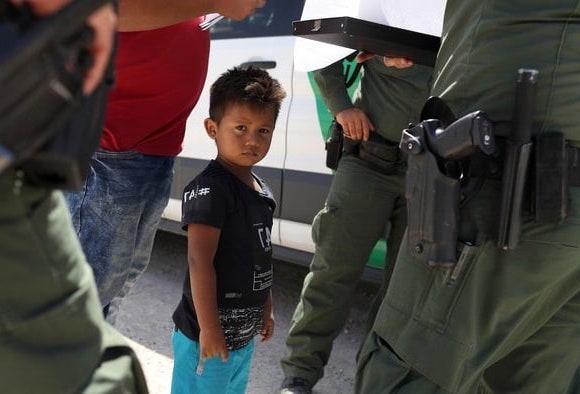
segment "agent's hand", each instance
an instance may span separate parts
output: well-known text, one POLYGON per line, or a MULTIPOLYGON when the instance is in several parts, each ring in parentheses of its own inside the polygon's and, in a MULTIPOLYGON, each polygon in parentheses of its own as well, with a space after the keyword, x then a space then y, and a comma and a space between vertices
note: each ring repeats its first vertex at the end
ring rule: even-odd
MULTIPOLYGON (((401 57, 391 57, 383 56, 383 63, 388 67, 394 67, 399 69, 408 68, 414 65, 412 60, 407 58, 401 57)), ((357 55, 356 60, 358 63, 362 63, 378 55, 372 53, 366 52, 361 52, 357 55)))
POLYGON ((412 66, 414 64, 412 60, 407 58, 401 57, 385 57, 387 56, 383 57, 383 63, 388 67, 394 67, 400 69, 408 68, 412 66))
POLYGON ((257 9, 262 8, 266 5, 266 0, 214 0, 214 5, 216 9, 216 12, 226 17, 237 21, 241 20, 254 13, 257 9))
MULTIPOLYGON (((92 93, 103 78, 107 64, 112 52, 114 36, 116 32, 117 17, 111 4, 107 4, 97 10, 88 18, 86 22, 95 31, 95 37, 92 43, 88 48, 93 58, 93 62, 92 66, 85 74, 83 85, 83 93, 88 94, 92 93)), ((55 12, 69 2, 69 0, 27 0, 34 14, 40 16, 47 16, 55 12)), ((23 0, 14 0, 13 4, 18 5, 23 4, 23 0)))
POLYGON ((223 333, 221 329, 205 330, 202 329, 200 332, 200 357, 202 360, 215 357, 220 356, 222 361, 225 362, 228 360, 228 353, 225 340, 223 333))
POLYGON ((374 130, 374 126, 365 113, 365 112, 358 108, 353 107, 340 112, 335 116, 336 120, 341 126, 343 130, 343 134, 348 138, 355 140, 362 140, 367 141, 369 137, 370 132, 374 130))

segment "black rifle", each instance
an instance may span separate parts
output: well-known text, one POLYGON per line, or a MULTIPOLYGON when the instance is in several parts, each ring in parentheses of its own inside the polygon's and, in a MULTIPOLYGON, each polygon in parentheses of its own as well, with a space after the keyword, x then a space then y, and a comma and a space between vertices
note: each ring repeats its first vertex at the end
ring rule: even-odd
POLYGON ((93 61, 86 49, 93 38, 93 32, 84 22, 97 9, 112 0, 75 0, 55 14, 45 18, 36 18, 26 6, 16 7, 6 0, 0 0, 0 85, 5 93, 0 96, 0 174, 10 166, 21 167, 32 182, 43 186, 72 189, 81 187, 87 172, 90 158, 100 137, 108 88, 112 81, 112 60, 109 65, 108 77, 91 96, 85 96, 82 92, 83 75, 93 61))
POLYGON ((512 131, 506 143, 505 151, 504 168, 502 178, 502 189, 497 246, 505 250, 515 248, 519 242, 521 219, 521 209, 525 183, 528 170, 532 145, 531 139, 535 99, 539 72, 531 69, 518 69, 512 131))

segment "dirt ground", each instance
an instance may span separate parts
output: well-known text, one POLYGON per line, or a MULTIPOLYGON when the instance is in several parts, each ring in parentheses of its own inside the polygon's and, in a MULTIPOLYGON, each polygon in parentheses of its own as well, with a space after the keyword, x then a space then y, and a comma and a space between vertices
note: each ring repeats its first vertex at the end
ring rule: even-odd
MULTIPOLYGON (((129 339, 141 360, 152 394, 162 394, 169 393, 172 364, 172 354, 170 342, 172 327, 171 314, 180 297, 185 266, 186 238, 180 236, 163 232, 158 232, 150 265, 125 300, 116 323, 117 328, 129 339)), ((276 329, 273 339, 264 343, 256 342, 256 346, 248 389, 249 394, 276 394, 283 377, 279 361, 285 353, 284 341, 292 314, 297 302, 306 268, 282 262, 275 261, 273 294, 276 319, 276 329)), ((363 282, 358 286, 349 319, 345 328, 334 344, 334 348, 323 378, 314 388, 314 394, 334 394, 351 393, 354 376, 354 358, 361 340, 367 311, 377 289, 375 284, 363 282)))

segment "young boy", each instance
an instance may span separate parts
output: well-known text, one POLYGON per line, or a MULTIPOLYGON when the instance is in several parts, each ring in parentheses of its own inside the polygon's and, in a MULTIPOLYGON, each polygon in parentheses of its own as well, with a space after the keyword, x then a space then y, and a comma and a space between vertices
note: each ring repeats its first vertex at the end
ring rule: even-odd
POLYGON ((260 333, 264 342, 272 337, 274 328, 271 291, 272 271, 270 233, 276 204, 268 186, 252 172, 252 166, 264 158, 269 149, 275 124, 285 93, 280 84, 265 71, 257 68, 234 68, 221 75, 211 87, 209 117, 203 122, 207 133, 217 144, 217 157, 184 188, 182 207, 182 224, 188 235, 188 269, 183 288, 183 296, 172 317, 176 327, 172 339, 174 358, 172 393, 244 393, 247 385, 253 351, 253 337, 260 333))

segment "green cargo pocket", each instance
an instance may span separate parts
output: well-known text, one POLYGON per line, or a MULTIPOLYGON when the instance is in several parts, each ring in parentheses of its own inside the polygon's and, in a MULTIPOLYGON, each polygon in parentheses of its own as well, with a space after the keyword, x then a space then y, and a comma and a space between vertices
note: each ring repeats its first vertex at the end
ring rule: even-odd
POLYGON ((448 268, 433 268, 430 276, 425 284, 426 286, 414 317, 425 324, 434 327, 437 332, 443 333, 446 328, 460 296, 474 265, 476 258, 480 252, 479 247, 473 246, 465 246, 462 253, 454 267, 448 268))

